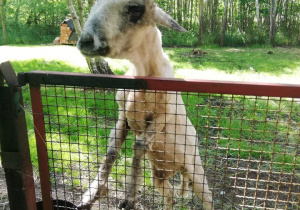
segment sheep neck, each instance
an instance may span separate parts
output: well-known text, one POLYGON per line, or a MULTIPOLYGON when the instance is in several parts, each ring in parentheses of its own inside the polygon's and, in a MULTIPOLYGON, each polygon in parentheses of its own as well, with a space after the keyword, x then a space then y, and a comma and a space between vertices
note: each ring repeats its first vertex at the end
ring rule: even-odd
POLYGON ((173 67, 169 60, 167 55, 163 51, 161 41, 161 35, 159 30, 155 27, 149 27, 146 31, 142 41, 140 43, 133 51, 130 61, 133 63, 134 67, 133 76, 142 76, 163 77, 174 77, 173 67))

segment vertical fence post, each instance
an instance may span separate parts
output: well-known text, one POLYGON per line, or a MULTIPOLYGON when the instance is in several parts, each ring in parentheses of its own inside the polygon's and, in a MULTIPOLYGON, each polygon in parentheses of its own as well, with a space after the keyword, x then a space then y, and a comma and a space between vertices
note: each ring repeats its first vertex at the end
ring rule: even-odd
POLYGON ((23 105, 22 92, 16 76, 10 63, 6 62, 4 63, 0 63, 0 130, 1 155, 2 163, 5 173, 10 209, 13 210, 36 210, 35 188, 28 140, 26 120, 25 119, 25 113, 23 109, 23 105), (7 86, 3 87, 5 83, 7 86))
POLYGON ((30 85, 30 92, 32 104, 32 109, 35 128, 36 143, 37 149, 39 166, 40 180, 41 188, 43 203, 43 210, 51 210, 52 208, 51 188, 49 168, 48 162, 47 149, 47 144, 46 140, 45 127, 43 113, 42 98, 41 94, 40 85, 30 85))

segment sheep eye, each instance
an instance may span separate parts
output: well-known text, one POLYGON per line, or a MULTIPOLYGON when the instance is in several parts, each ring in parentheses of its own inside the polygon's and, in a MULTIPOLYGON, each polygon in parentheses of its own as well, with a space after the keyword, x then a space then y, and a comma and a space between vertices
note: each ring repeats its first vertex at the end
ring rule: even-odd
POLYGON ((136 22, 141 19, 145 11, 145 6, 143 5, 130 5, 128 8, 127 15, 128 13, 130 22, 134 23, 138 23, 136 22))

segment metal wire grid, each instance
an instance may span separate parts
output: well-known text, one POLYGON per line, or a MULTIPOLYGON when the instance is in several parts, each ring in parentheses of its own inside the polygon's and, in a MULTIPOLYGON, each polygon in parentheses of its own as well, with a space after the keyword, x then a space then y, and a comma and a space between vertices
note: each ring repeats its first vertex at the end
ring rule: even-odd
MULTIPOLYGON (((199 139, 198 144, 203 166, 212 192, 215 209, 300 209, 300 159, 299 155, 300 127, 300 100, 292 98, 278 98, 236 95, 211 94, 191 93, 182 93, 188 116, 196 129, 199 139)), ((118 106, 113 89, 80 88, 82 87, 43 85, 41 89, 51 182, 51 191, 53 199, 62 199, 78 204, 88 184, 92 182, 98 171, 98 167, 106 153, 110 131, 114 126, 118 118, 118 106)), ((101 203, 94 204, 94 209, 116 209, 119 202, 125 196, 126 180, 132 157, 132 143, 135 138, 132 131, 127 137, 120 154, 114 166, 108 182, 109 194, 101 203)), ((163 197, 151 186, 151 170, 147 159, 143 167, 143 185, 139 193, 137 209, 163 209, 163 197)), ((199 198, 190 190, 185 198, 175 194, 173 209, 201 209, 202 205, 199 198)), ((170 180, 176 190, 181 179, 178 174, 170 180)))

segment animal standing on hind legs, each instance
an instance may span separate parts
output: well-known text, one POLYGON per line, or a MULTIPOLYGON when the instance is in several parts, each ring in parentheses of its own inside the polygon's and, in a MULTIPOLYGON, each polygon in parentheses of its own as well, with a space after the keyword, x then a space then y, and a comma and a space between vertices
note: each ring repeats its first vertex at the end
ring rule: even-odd
MULTIPOLYGON (((182 178, 179 192, 183 195, 188 189, 189 180, 195 193, 201 198, 204 208, 208 210, 213 209, 212 195, 209 189, 200 158, 197 143, 197 135, 195 129, 186 115, 186 111, 180 93, 161 91, 139 90, 118 90, 116 97, 119 105, 119 114, 117 123, 110 133, 109 144, 106 155, 101 164, 97 175, 83 196, 81 209, 89 209, 95 200, 107 195, 107 184, 109 174, 129 131, 133 131, 136 137, 133 147, 134 152, 131 169, 126 179, 126 193, 124 201, 120 203, 119 208, 134 209, 135 202, 142 179, 142 161, 146 155, 150 163, 152 172, 153 184, 164 198, 164 209, 172 209, 174 192, 169 180, 173 176, 180 171, 182 178)), ((94 5, 78 42, 77 46, 84 56, 90 57, 99 56, 130 60, 133 65, 133 76, 174 77, 173 67, 168 58, 163 52, 161 44, 161 35, 155 24, 159 24, 178 31, 184 32, 185 30, 151 0, 101 0, 94 5)))

